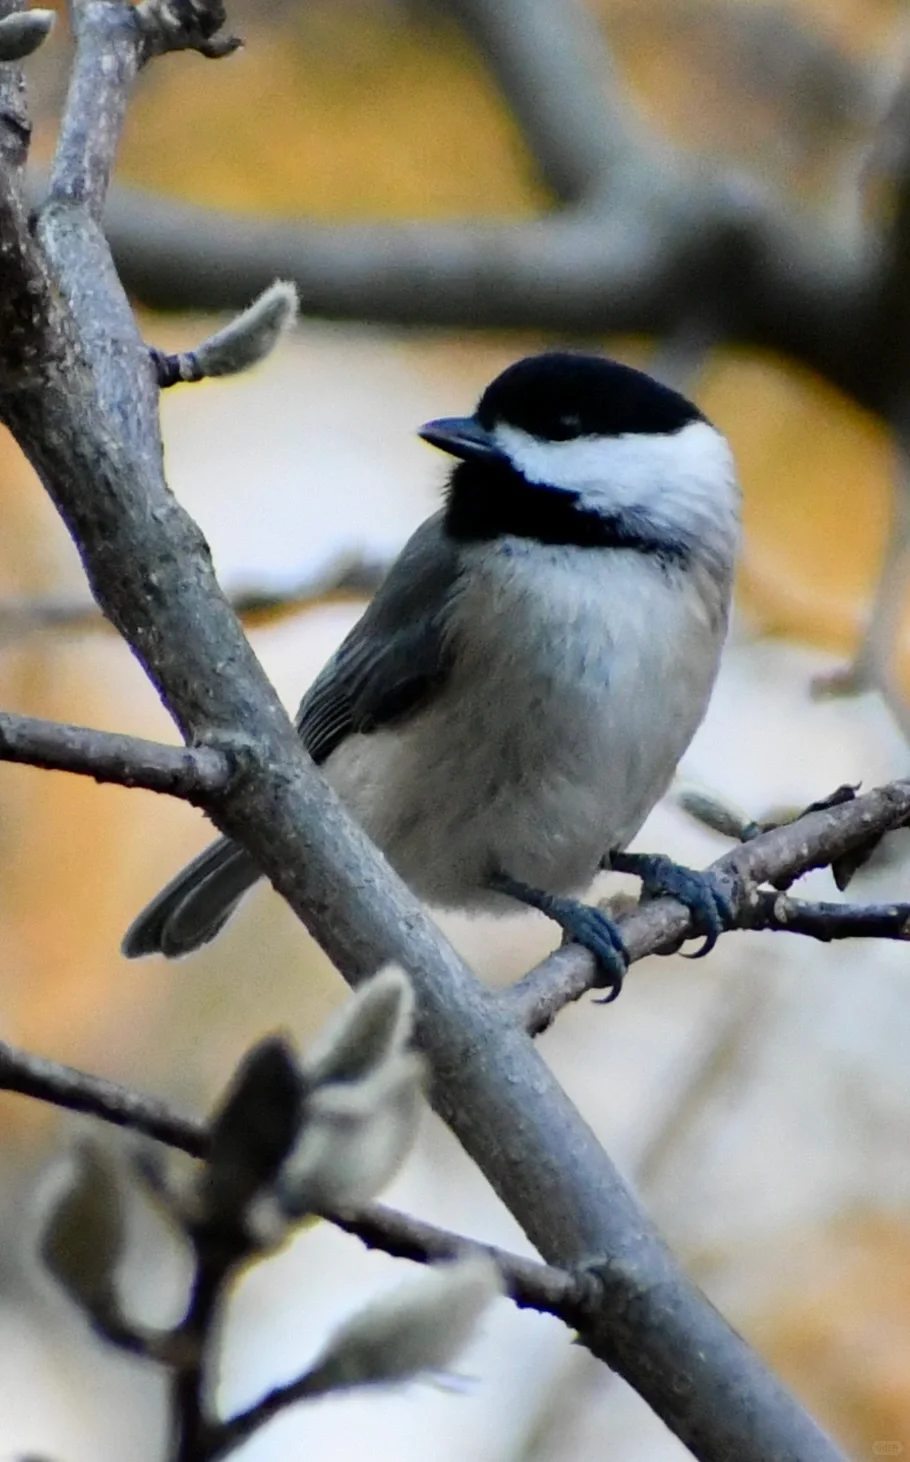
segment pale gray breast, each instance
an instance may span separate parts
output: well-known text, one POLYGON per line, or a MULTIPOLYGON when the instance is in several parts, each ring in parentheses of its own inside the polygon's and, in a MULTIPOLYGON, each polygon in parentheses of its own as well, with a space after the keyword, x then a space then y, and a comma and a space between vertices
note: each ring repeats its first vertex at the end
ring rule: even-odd
MULTIPOLYGON (((487 699, 475 708, 474 724, 492 749, 503 731, 522 764, 514 769, 519 782, 543 781, 578 788, 597 812, 575 809, 581 820, 581 836, 596 823, 598 834, 628 840, 667 786, 678 761, 704 714, 724 641, 729 590, 712 576, 674 567, 635 552, 535 546, 533 551, 500 548, 481 555, 452 601, 453 632, 464 626, 457 661, 463 673, 467 700, 471 683, 488 685, 487 699), (510 634, 496 633, 496 624, 511 626, 510 634)), ((500 760, 509 768, 509 747, 499 746, 500 760)))
POLYGON ((629 841, 665 788, 704 711, 716 668, 725 622, 723 597, 693 576, 632 552, 560 547, 513 539, 461 549, 465 571, 448 580, 445 612, 436 624, 435 685, 385 728, 352 728, 338 739, 325 765, 326 775, 406 880, 425 898, 439 904, 483 904, 480 885, 493 865, 553 892, 581 889, 591 881, 602 854, 629 841))

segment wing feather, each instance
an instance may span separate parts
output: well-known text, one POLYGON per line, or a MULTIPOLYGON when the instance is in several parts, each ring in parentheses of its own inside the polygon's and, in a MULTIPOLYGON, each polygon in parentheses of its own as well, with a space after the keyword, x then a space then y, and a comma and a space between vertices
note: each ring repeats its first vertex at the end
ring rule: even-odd
POLYGON ((317 764, 323 763, 350 733, 368 733, 403 719, 425 705, 446 678, 450 654, 445 634, 445 611, 459 574, 455 550, 442 531, 442 512, 424 522, 409 540, 364 613, 302 699, 296 723, 307 750, 317 764))

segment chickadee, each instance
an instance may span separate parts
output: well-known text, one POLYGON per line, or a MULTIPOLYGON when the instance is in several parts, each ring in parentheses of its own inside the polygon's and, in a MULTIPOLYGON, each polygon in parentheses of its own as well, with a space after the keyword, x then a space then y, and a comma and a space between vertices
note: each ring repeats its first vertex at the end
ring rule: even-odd
MULTIPOLYGON (((710 947, 731 912, 714 881, 662 858, 623 852, 664 792, 706 709, 727 627, 738 535, 739 490, 728 442, 689 400, 637 370, 588 354, 547 353, 518 361, 491 382, 472 417, 431 420, 418 435, 455 459, 443 507, 414 532, 363 615, 305 695, 296 720, 303 744, 351 812, 417 895, 437 907, 506 912, 517 901, 541 910, 597 957, 602 987, 617 995, 628 960, 618 929, 605 913, 577 901, 601 867, 636 873, 648 894, 669 893, 693 909, 710 947)), ((215 937, 261 872, 243 847, 221 838, 180 873, 134 921, 122 944, 126 956, 187 954, 215 937)))

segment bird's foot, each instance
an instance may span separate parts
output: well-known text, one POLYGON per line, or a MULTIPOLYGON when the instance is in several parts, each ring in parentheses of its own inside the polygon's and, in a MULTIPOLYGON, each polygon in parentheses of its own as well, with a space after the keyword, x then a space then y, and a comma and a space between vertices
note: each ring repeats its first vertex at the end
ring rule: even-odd
POLYGON ((605 866, 614 871, 631 874, 641 879, 643 892, 647 898, 671 897, 685 906, 696 920, 699 932, 704 934, 703 946, 688 957, 697 958, 705 956, 713 949, 719 935, 735 921, 735 908, 727 892, 713 873, 690 870, 666 856, 613 852, 605 862, 605 866))
POLYGON ((609 1003, 619 996, 628 966, 628 955, 618 926, 610 917, 599 909, 571 898, 550 894, 514 879, 507 874, 497 873, 488 880, 491 890, 503 894, 540 911, 559 925, 570 940, 584 946, 594 957, 599 972, 595 988, 608 990, 608 994, 599 1003, 609 1003))

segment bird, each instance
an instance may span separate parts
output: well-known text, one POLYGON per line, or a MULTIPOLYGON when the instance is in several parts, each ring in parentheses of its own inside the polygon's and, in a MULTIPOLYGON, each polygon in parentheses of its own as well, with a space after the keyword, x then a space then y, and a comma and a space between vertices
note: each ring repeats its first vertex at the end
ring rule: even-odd
MULTIPOLYGON (((648 374, 604 355, 552 350, 511 363, 484 391, 472 415, 432 420, 418 429, 421 439, 453 459, 440 509, 420 525, 402 549, 365 611, 303 697, 295 723, 305 748, 347 807, 415 894, 433 907, 503 913, 524 904, 543 912, 595 956, 598 984, 612 1000, 620 990, 629 959, 617 924, 603 909, 581 901, 601 868, 638 875, 645 898, 669 893, 690 908, 707 950, 733 918, 729 898, 711 874, 686 869, 663 855, 627 851, 669 783, 707 708, 727 631, 740 530, 740 488, 729 442, 692 401, 648 374)), ((132 923, 121 945, 126 957, 187 954, 212 940, 261 873, 248 852, 222 837, 179 873, 132 923)))

